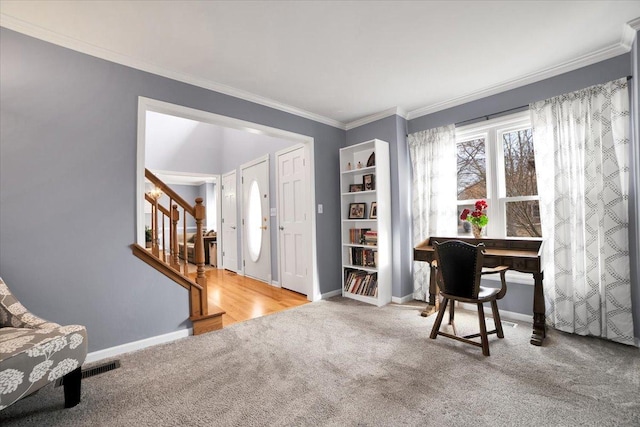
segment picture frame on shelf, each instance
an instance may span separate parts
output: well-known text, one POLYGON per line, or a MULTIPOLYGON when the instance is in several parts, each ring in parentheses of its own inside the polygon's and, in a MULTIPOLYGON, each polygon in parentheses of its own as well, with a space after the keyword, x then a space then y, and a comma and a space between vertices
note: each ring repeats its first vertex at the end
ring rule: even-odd
POLYGON ((374 174, 367 174, 363 175, 363 189, 364 191, 368 191, 375 190, 375 178, 374 174))
POLYGON ((348 219, 365 219, 366 204, 367 203, 350 203, 349 206, 348 219))
POLYGON ((372 219, 377 219, 377 202, 372 202, 371 204, 369 218, 372 219))
POLYGON ((358 192, 363 191, 363 184, 350 184, 349 187, 349 192, 358 192))

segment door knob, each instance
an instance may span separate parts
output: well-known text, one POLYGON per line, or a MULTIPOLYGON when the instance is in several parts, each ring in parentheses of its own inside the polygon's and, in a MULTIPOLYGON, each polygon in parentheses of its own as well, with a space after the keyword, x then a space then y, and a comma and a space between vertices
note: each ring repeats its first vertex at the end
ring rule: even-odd
POLYGON ((236 226, 230 226, 231 229, 235 230, 236 228, 236 226))
POLYGON ((281 230, 284 230, 284 227, 283 226, 279 226, 280 231, 281 230))

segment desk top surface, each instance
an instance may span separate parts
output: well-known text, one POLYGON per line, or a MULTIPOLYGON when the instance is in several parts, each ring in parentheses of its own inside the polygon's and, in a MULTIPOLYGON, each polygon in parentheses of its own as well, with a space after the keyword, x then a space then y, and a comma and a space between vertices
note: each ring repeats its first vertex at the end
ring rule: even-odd
POLYGON ((509 256, 523 258, 540 258, 541 254, 542 243, 542 239, 528 239, 524 240, 518 239, 480 239, 468 238, 448 237, 444 238, 440 237, 430 237, 419 244, 413 249, 417 251, 434 252, 432 241, 460 240, 472 244, 485 243, 486 247, 485 252, 485 256, 498 256, 507 257, 509 256))

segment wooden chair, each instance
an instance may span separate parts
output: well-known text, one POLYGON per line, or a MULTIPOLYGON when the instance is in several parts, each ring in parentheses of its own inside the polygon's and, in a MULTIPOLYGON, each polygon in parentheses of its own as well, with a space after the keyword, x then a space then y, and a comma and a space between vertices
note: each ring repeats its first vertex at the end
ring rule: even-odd
POLYGON ((506 293, 505 273, 509 267, 503 266, 483 270, 484 244, 480 243, 476 246, 457 240, 440 243, 434 241, 435 257, 438 266, 437 279, 440 289, 440 294, 443 299, 429 338, 434 339, 439 335, 458 340, 470 344, 481 347, 485 356, 490 356, 488 339, 488 335, 496 333, 499 338, 504 337, 497 305, 497 300, 502 298, 506 293), (477 304, 480 329, 480 333, 464 336, 458 336, 455 329, 454 320, 454 301, 477 304), (482 275, 500 273, 502 285, 500 289, 490 288, 480 286, 482 275), (496 329, 491 331, 487 332, 483 306, 484 302, 490 302, 496 329), (453 334, 446 333, 439 330, 449 301, 451 301, 449 323, 453 328, 453 334), (481 337, 481 343, 471 339, 481 337))

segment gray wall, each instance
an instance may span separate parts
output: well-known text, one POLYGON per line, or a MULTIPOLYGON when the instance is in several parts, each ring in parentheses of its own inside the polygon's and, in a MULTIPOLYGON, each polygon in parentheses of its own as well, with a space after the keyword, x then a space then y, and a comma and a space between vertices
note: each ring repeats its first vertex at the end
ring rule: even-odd
POLYGON ((317 216, 318 273, 321 293, 340 288, 340 234, 338 149, 345 145, 345 132, 336 128, 246 101, 112 63, 57 46, 2 28, 0 32, 0 178, 0 273, 24 305, 37 314, 60 323, 79 323, 88 326, 90 352, 189 327, 187 292, 132 255, 129 245, 135 241, 135 213, 137 113, 138 95, 311 136, 315 140, 316 200, 325 206, 325 213, 317 216))
MULTIPOLYGON (((192 205, 195 205, 195 198, 202 197, 204 202, 206 196, 204 187, 199 185, 168 184, 170 188, 186 201, 192 205)), ((187 214, 187 232, 196 232, 196 227, 195 218, 187 214)), ((169 207, 169 199, 167 195, 163 194, 159 201, 164 207, 169 207)), ((178 232, 182 231, 183 218, 181 213, 180 220, 178 224, 178 232)), ((167 221, 165 225, 168 230, 169 225, 167 221)))

